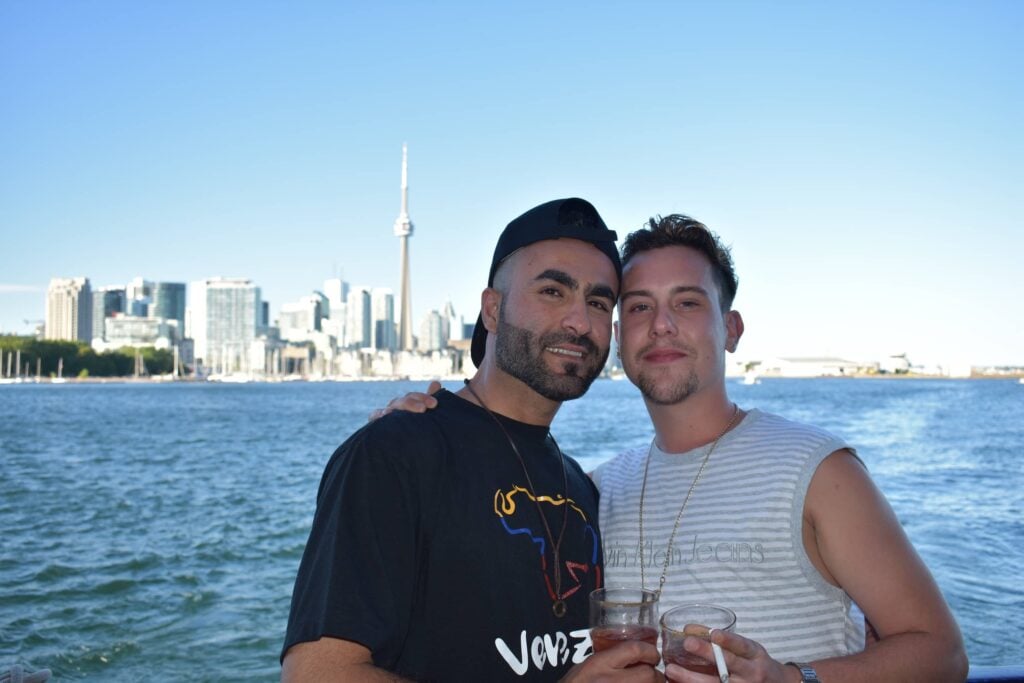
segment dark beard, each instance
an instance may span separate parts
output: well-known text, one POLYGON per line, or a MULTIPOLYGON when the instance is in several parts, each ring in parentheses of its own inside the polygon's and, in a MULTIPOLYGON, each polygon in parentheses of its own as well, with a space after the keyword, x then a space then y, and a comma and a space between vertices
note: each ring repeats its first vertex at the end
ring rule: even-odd
POLYGON ((538 394, 550 400, 560 402, 578 398, 584 394, 602 370, 607 359, 609 348, 601 354, 595 343, 588 337, 579 337, 566 333, 549 333, 538 338, 534 333, 506 322, 503 310, 500 310, 495 348, 498 368, 523 382, 538 394), (543 360, 544 348, 563 343, 577 345, 585 349, 592 365, 588 367, 572 359, 563 360, 564 375, 554 375, 543 360))
POLYGON ((643 375, 639 376, 636 384, 645 399, 657 405, 674 405, 682 402, 698 390, 699 382, 695 372, 691 371, 686 377, 683 383, 674 385, 667 388, 659 388, 651 378, 643 375))

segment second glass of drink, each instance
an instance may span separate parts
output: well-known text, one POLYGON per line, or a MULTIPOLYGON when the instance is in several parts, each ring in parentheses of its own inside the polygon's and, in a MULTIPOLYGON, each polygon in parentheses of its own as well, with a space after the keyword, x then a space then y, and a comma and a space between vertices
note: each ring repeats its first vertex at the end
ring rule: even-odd
POLYGON ((715 630, 733 632, 736 622, 736 614, 727 608, 708 604, 687 604, 668 610, 661 619, 661 625, 663 660, 666 664, 678 664, 687 670, 719 677, 719 672, 715 661, 706 659, 685 650, 682 644, 687 636, 710 640, 710 631, 715 630))
POLYGON ((637 640, 656 645, 658 636, 658 596, 655 591, 637 588, 616 588, 599 588, 590 594, 590 616, 591 636, 594 652, 599 652, 627 640, 637 640))

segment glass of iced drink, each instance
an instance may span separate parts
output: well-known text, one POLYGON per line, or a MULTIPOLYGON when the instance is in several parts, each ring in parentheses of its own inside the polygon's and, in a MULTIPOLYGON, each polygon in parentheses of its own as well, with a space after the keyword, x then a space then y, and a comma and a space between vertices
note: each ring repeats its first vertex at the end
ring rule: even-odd
POLYGON ((709 640, 711 630, 734 631, 736 620, 736 614, 727 608, 708 604, 685 604, 667 611, 661 618, 662 656, 665 664, 677 664, 690 671, 718 677, 718 670, 714 660, 707 660, 685 650, 683 645, 685 637, 689 636, 709 640))
POLYGON ((589 595, 591 636, 593 647, 595 653, 612 647, 622 641, 634 640, 643 641, 656 646, 658 634, 658 596, 655 591, 637 588, 602 588, 594 591, 589 595))

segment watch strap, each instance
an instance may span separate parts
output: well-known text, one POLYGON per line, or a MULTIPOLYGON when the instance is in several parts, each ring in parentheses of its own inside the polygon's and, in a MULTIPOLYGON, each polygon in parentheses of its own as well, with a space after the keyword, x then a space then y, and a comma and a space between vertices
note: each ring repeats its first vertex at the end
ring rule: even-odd
POLYGON ((792 666, 798 669, 801 675, 802 683, 821 683, 814 668, 810 664, 801 662, 786 662, 786 666, 792 666))

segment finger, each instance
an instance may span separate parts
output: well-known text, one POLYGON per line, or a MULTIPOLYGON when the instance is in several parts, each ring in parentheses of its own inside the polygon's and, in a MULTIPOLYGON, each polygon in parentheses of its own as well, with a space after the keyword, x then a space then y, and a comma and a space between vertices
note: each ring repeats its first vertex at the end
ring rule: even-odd
POLYGON ((427 401, 432 402, 436 405, 436 399, 428 395, 416 392, 412 392, 393 399, 387 404, 386 411, 389 412, 396 410, 400 410, 410 412, 423 412, 428 408, 427 401))
POLYGON ((707 675, 687 670, 683 666, 675 664, 667 664, 665 668, 665 679, 671 683, 721 683, 717 675, 707 675))
POLYGON ((623 668, 639 664, 647 664, 655 667, 660 661, 660 654, 655 646, 641 641, 624 641, 593 656, 602 658, 607 666, 615 668, 623 668))
POLYGON ((757 643, 740 635, 715 629, 711 632, 711 640, 716 643, 725 650, 739 657, 747 659, 752 659, 758 656, 759 652, 759 647, 757 643))
POLYGON ((426 393, 431 395, 435 394, 442 389, 441 383, 437 380, 432 380, 429 385, 426 393))
MULTIPOLYGON (((367 422, 373 422, 381 417, 385 414, 383 409, 375 409, 369 414, 367 422)), ((2 683, 4 679, 0 679, 0 683, 2 683)))

